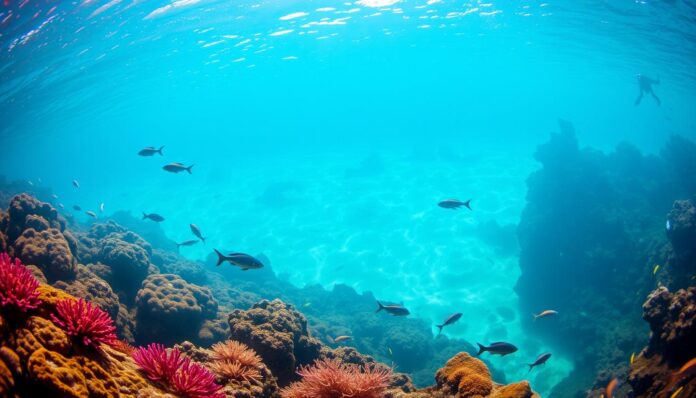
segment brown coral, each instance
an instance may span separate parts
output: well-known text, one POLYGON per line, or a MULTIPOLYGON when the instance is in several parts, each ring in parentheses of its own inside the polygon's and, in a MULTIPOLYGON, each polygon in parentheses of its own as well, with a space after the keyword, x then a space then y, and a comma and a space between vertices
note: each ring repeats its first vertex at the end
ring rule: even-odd
POLYGON ((73 257, 68 243, 64 236, 58 229, 52 228, 39 231, 32 228, 28 228, 21 233, 14 243, 14 252, 24 263, 37 265, 43 272, 49 281, 62 280, 71 280, 75 277, 77 261, 73 257))
POLYGON ((196 340, 200 328, 205 319, 216 317, 218 305, 209 289, 188 283, 178 276, 171 274, 156 274, 146 278, 136 298, 137 320, 137 328, 136 339, 142 344, 157 341, 169 344, 185 340, 196 340))
POLYGON ((493 384, 489 370, 483 362, 477 359, 472 357, 466 352, 461 352, 449 360, 444 367, 439 370, 436 375, 437 386, 442 390, 450 394, 459 397, 471 397, 488 396, 491 392, 493 388, 493 384))
POLYGON ((108 283, 88 269, 86 266, 78 265, 77 270, 76 279, 70 282, 58 281, 54 286, 78 298, 83 298, 96 304, 110 315, 114 320, 118 316, 119 310, 119 298, 113 291, 108 283))
POLYGON ((263 300, 246 311, 236 310, 229 315, 230 330, 232 338, 249 346, 261 356, 266 364, 278 379, 278 383, 282 386, 297 378, 293 370, 298 366, 311 364, 315 360, 319 358, 322 346, 320 342, 309 335, 306 318, 292 307, 279 300, 269 301, 263 300))

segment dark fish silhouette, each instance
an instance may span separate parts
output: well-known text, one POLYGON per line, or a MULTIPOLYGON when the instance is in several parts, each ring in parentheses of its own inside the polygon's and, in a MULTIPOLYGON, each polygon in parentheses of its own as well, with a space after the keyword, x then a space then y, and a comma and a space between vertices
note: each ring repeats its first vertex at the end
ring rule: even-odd
POLYGON ((388 313, 395 316, 406 316, 410 314, 409 310, 404 307, 400 305, 383 305, 381 302, 377 301, 378 306, 379 306, 376 312, 380 312, 380 311, 384 310, 388 313))
POLYGON ((82 211, 82 208, 81 207, 77 205, 73 205, 72 208, 76 211, 82 211))
POLYGON ((164 146, 162 146, 158 149, 154 147, 150 146, 142 149, 138 153, 139 156, 152 156, 157 153, 162 156, 163 156, 162 149, 163 151, 164 146))
POLYGON ((478 347, 479 345, 479 350, 476 356, 480 356, 484 352, 489 352, 493 355, 499 355, 504 356, 515 352, 518 350, 517 347, 509 343, 503 342, 496 342, 487 347, 486 347, 477 342, 478 347))
POLYGON ((143 220, 148 219, 149 219, 156 222, 161 222, 165 220, 161 215, 154 213, 148 214, 144 212, 143 213, 143 220))
POLYGON ((180 243, 176 243, 177 249, 182 246, 186 247, 191 246, 198 243, 200 241, 196 240, 187 240, 185 241, 180 243))
POLYGON ((467 200, 468 201, 463 202, 457 199, 447 199, 438 203, 438 206, 448 209, 455 209, 455 210, 463 206, 469 209, 470 210, 472 210, 470 206, 471 199, 467 200))
POLYGON ((72 185, 76 188, 80 188, 80 184, 79 183, 76 179, 72 181, 72 185))
POLYGON ((461 313, 454 313, 447 317, 443 324, 439 325, 435 325, 437 326, 439 330, 439 335, 442 331, 443 327, 454 324, 455 323, 460 319, 463 314, 461 313))
POLYGON ((231 253, 228 255, 224 255, 220 252, 214 248, 215 253, 218 255, 218 260, 216 265, 219 266, 224 262, 228 262, 232 265, 239 267, 243 271, 250 269, 258 269, 263 267, 264 265, 262 262, 250 255, 242 253, 231 253))
POLYGON ((183 171, 187 171, 190 174, 192 174, 191 170, 194 165, 191 165, 187 167, 184 165, 180 163, 171 163, 164 166, 163 167, 164 170, 170 172, 175 173, 179 173, 183 171))
POLYGON ((203 237, 200 228, 195 224, 190 224, 190 228, 193 234, 203 242, 205 243, 205 237, 203 237))
POLYGON ((535 361, 531 364, 527 365, 529 366, 529 373, 536 366, 542 365, 546 363, 549 358, 551 357, 551 353, 545 353, 540 355, 539 355, 535 361))

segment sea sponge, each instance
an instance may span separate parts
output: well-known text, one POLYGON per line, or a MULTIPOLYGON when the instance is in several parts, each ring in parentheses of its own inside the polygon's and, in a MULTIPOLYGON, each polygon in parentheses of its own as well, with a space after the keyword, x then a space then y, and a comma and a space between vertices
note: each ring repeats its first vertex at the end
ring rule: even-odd
POLYGON ((30 357, 27 364, 28 372, 33 381, 40 384, 48 391, 54 395, 62 397, 89 398, 89 392, 86 385, 85 377, 79 370, 79 365, 72 360, 57 353, 43 348, 38 348, 30 357))
POLYGON ((465 352, 461 352, 449 360, 436 374, 436 380, 438 388, 448 394, 455 395, 462 398, 469 397, 484 397, 489 395, 493 388, 493 384, 489 370, 483 362, 471 356, 465 352))
POLYGON ((531 398, 535 396, 535 395, 531 389, 529 382, 525 381, 520 382, 501 386, 495 388, 493 392, 490 396, 490 398, 531 398))
POLYGON ((24 263, 37 265, 43 272, 49 281, 62 280, 71 280, 75 278, 77 262, 73 257, 68 243, 61 231, 55 228, 51 228, 39 231, 32 228, 28 228, 21 233, 14 243, 14 252, 17 257, 21 258, 24 263))
POLYGON ((264 362, 278 379, 278 384, 282 386, 297 378, 294 369, 300 365, 308 365, 320 357, 322 345, 319 341, 309 335, 306 318, 293 307, 278 300, 271 301, 263 300, 246 311, 236 310, 229 314, 228 320, 232 339, 239 341, 249 346, 261 356, 264 362))
POLYGON ((209 289, 188 283, 178 276, 171 274, 155 274, 145 279, 136 297, 137 323, 136 338, 141 344, 158 340, 168 344, 186 340, 196 340, 200 328, 205 319, 214 318, 217 313, 218 305, 209 289))

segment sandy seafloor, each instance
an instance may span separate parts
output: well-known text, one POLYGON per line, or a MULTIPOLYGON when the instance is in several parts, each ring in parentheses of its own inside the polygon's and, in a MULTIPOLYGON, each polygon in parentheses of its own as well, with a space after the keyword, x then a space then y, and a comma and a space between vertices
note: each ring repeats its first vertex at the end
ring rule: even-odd
MULTIPOLYGON (((465 314, 457 325, 444 329, 447 335, 485 344, 503 340, 519 346, 519 352, 507 357, 488 357, 494 366, 505 372, 508 382, 529 378, 534 389, 544 395, 569 372, 573 364, 558 354, 544 367, 529 374, 527 365, 543 352, 553 351, 538 340, 526 337, 518 319, 532 315, 518 313, 517 296, 513 289, 519 275, 516 255, 501 252, 482 239, 481 225, 493 220, 501 225, 516 224, 525 203, 526 179, 538 166, 530 154, 498 153, 494 151, 460 154, 445 149, 435 150, 425 149, 387 154, 315 154, 274 158, 273 162, 235 161, 231 158, 229 168, 208 170, 205 161, 197 162, 192 174, 166 175, 158 180, 143 179, 142 184, 104 193, 83 183, 79 194, 69 187, 57 193, 67 204, 78 200, 84 209, 95 208, 104 201, 107 215, 112 211, 127 210, 137 217, 143 211, 159 213, 167 218, 161 225, 169 237, 179 242, 192 238, 188 224, 197 223, 207 238, 207 244, 181 248, 181 253, 191 259, 204 260, 215 248, 267 255, 276 273, 299 286, 318 283, 328 288, 337 283, 347 284, 360 291, 370 291, 383 300, 404 303, 414 316, 432 320, 434 326, 454 311, 465 314), (437 201, 451 197, 472 200, 473 212, 438 208, 437 201)), ((162 158, 136 159, 146 167, 161 167, 162 158)))

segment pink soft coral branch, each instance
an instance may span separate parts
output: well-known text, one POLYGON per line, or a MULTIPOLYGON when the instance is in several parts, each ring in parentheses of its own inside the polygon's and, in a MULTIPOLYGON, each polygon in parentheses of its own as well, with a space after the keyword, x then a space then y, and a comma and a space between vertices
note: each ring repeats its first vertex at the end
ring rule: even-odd
POLYGON ((56 314, 51 315, 53 322, 60 327, 69 335, 82 342, 83 346, 98 348, 101 343, 110 344, 116 340, 115 327, 112 320, 108 314, 96 305, 82 299, 77 300, 67 299, 58 302, 56 306, 56 314))
POLYGON ((7 253, 0 253, 0 307, 5 308, 18 310, 22 312, 26 312, 39 306, 40 302, 38 298, 39 294, 37 290, 39 282, 27 268, 16 257, 13 262, 7 253))

